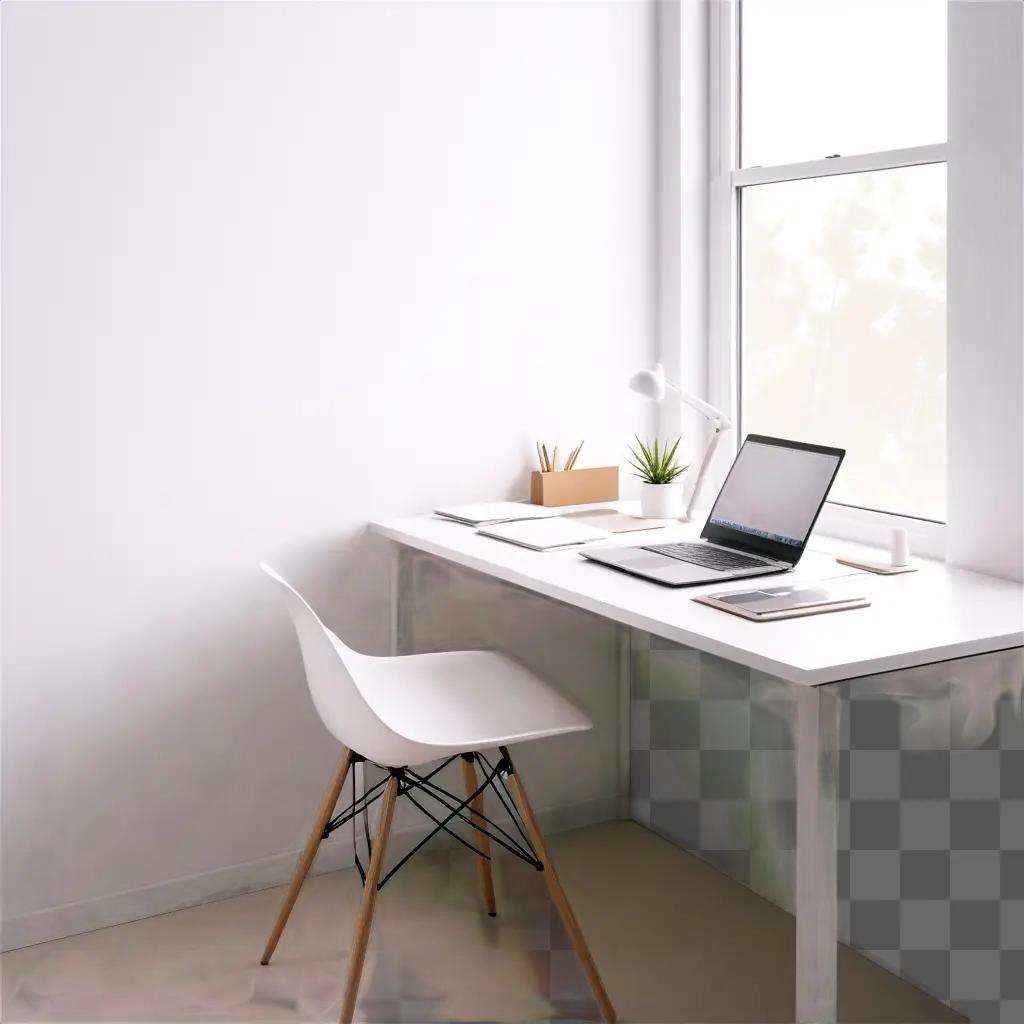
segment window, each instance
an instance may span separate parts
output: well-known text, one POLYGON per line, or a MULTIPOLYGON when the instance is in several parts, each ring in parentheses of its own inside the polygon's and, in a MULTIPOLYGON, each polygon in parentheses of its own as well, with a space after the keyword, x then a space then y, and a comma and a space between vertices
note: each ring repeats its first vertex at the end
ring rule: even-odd
POLYGON ((742 0, 741 23, 741 166, 786 164, 838 153, 846 156, 912 147, 946 141, 946 0, 742 0))
POLYGON ((738 19, 739 153, 732 161, 731 198, 737 217, 738 347, 736 366, 740 434, 759 432, 843 447, 849 454, 831 495, 832 503, 939 522, 946 516, 945 157, 946 89, 946 3, 940 0, 742 0, 738 19))

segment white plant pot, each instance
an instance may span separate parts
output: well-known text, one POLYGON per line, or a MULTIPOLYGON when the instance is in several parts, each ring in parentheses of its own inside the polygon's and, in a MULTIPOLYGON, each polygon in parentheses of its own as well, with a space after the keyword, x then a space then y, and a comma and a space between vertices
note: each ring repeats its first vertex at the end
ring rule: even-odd
POLYGON ((683 482, 676 482, 665 484, 654 484, 644 481, 641 485, 641 514, 643 518, 666 519, 680 519, 684 512, 683 489, 683 482))

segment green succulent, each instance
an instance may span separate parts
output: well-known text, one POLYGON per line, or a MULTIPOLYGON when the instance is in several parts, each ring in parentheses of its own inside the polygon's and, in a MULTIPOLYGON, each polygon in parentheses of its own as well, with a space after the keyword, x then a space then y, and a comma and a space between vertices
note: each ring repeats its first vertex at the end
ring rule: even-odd
POLYGON ((679 464, 676 457, 677 450, 681 440, 681 436, 676 439, 674 443, 666 442, 662 444, 657 438, 651 443, 646 443, 636 436, 639 452, 636 448, 630 447, 630 463, 636 471, 635 475, 652 484, 665 484, 674 482, 689 466, 679 464))

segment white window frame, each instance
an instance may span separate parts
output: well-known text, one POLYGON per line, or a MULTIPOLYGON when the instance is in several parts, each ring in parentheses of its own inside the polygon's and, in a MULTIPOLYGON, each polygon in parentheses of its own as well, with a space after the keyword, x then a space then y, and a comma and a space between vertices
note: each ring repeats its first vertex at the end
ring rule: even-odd
MULTIPOLYGON (((739 0, 718 0, 711 4, 709 27, 709 225, 708 385, 711 404, 725 410, 738 428, 723 446, 726 459, 734 457, 744 429, 741 419, 741 313, 739 211, 741 189, 748 186, 947 162, 947 143, 763 167, 739 168, 739 0)), ((824 534, 876 546, 884 542, 887 529, 902 527, 908 531, 913 549, 924 556, 946 557, 946 524, 828 501, 817 524, 824 534)))

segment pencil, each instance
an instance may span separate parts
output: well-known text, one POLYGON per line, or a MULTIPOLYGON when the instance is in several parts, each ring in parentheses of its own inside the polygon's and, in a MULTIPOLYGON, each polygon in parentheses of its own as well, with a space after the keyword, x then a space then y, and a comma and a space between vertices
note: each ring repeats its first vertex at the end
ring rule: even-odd
POLYGON ((551 466, 546 446, 545 443, 541 445, 543 455, 544 463, 544 472, 551 472, 551 466))
POLYGON ((541 445, 539 441, 535 443, 541 472, 545 472, 545 465, 544 460, 541 449, 541 445))
POLYGON ((577 447, 574 450, 571 456, 567 469, 573 469, 585 441, 581 441, 577 447))
POLYGON ((560 472, 561 470, 559 458, 559 449, 557 445, 554 448, 552 456, 552 466, 554 472, 560 472))

